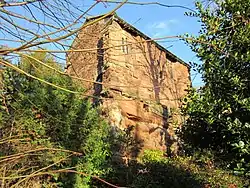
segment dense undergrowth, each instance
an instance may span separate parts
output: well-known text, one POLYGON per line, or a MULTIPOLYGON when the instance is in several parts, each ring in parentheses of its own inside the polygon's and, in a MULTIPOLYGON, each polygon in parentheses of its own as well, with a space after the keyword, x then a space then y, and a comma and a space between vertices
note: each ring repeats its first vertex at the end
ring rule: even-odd
MULTIPOLYGON (((112 169, 108 175, 103 177, 115 184, 126 187, 132 187, 137 188, 141 187, 150 188, 163 188, 167 187, 180 188, 205 188, 216 187, 249 187, 249 180, 235 175, 231 172, 233 171, 224 170, 216 165, 212 159, 211 155, 205 155, 197 152, 194 156, 190 157, 184 156, 180 156, 172 158, 169 158, 164 155, 164 152, 156 150, 145 150, 143 154, 140 155, 138 161, 132 160, 127 164, 121 163, 123 162, 117 163, 117 162, 112 164, 112 169)), ((101 185, 97 182, 94 182, 93 187, 106 187, 101 185)))

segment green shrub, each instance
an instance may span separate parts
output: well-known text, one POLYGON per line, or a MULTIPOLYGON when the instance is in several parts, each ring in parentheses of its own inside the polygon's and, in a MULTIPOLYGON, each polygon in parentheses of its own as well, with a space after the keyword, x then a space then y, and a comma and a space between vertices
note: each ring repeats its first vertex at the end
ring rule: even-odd
POLYGON ((227 187, 230 185, 235 185, 238 187, 243 187, 247 185, 247 181, 232 174, 229 171, 223 170, 214 166, 213 158, 212 154, 203 155, 200 153, 195 153, 193 157, 184 157, 186 156, 171 158, 164 157, 164 153, 162 151, 152 150, 145 150, 143 154, 140 158, 142 162, 143 166, 148 172, 140 175, 136 177, 133 183, 134 187, 164 187, 168 186, 171 187, 201 187, 205 186, 216 187, 227 187))
MULTIPOLYGON (((44 172, 70 168, 79 172, 83 172, 92 175, 101 175, 108 172, 107 162, 110 155, 110 145, 109 139, 110 131, 109 127, 103 119, 99 117, 98 109, 93 108, 89 100, 80 96, 84 89, 73 83, 69 76, 61 75, 55 71, 45 67, 33 59, 27 58, 22 58, 18 67, 31 74, 49 82, 67 89, 80 92, 77 94, 73 94, 42 83, 38 81, 20 74, 12 70, 6 69, 3 74, 4 82, 1 92, 2 96, 0 114, 1 125, 0 136, 0 157, 4 159, 8 159, 10 155, 16 155, 40 148, 53 148, 58 150, 40 150, 29 155, 25 155, 12 162, 8 160, 4 163, 0 163, 0 174, 5 173, 6 177, 14 176, 19 178, 7 179, 5 182, 5 188, 22 181, 22 177, 40 170, 44 172), (79 153, 66 152, 62 150, 67 150, 79 153), (11 143, 4 140, 13 140, 11 143)), ((26 183, 30 181, 42 184, 69 187, 90 187, 90 177, 66 173, 50 173, 34 178, 27 178, 26 183)), ((49 54, 40 53, 34 53, 29 55, 61 71, 60 67, 49 54)))
POLYGON ((196 16, 203 24, 198 37, 188 37, 187 42, 198 57, 203 63, 195 67, 201 74, 205 85, 199 91, 191 90, 188 97, 185 100, 185 105, 183 109, 184 115, 188 118, 186 124, 182 130, 182 137, 185 142, 192 149, 198 148, 203 149, 210 149, 216 152, 216 156, 227 162, 226 166, 238 173, 249 177, 250 169, 250 99, 250 86, 249 82, 250 78, 249 54, 250 40, 250 26, 244 18, 249 18, 250 14, 249 4, 249 0, 232 0, 218 1, 216 0, 214 8, 204 8, 201 3, 197 2, 196 5, 198 10, 196 14, 191 13, 192 16, 196 16))

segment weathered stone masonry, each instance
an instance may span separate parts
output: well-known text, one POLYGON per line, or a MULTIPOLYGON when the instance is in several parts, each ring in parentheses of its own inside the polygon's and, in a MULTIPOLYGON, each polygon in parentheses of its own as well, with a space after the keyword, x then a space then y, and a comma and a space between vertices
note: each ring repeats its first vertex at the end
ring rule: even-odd
MULTIPOLYGON (((180 126, 183 120, 179 114, 179 109, 181 104, 180 99, 184 97, 186 93, 186 89, 190 86, 190 81, 189 66, 177 57, 142 33, 135 28, 124 21, 115 14, 113 14, 81 30, 72 45, 71 49, 83 50, 80 52, 69 52, 67 58, 67 72, 71 75, 86 79, 105 83, 102 85, 84 81, 81 81, 84 87, 88 89, 89 94, 106 98, 101 101, 95 100, 93 102, 99 102, 111 125, 118 128, 123 129, 133 126, 135 138, 142 143, 142 149, 155 149, 166 150, 170 148, 173 143, 173 130, 175 126, 180 126)), ((98 16, 87 19, 86 24, 101 17, 102 16, 98 16)))

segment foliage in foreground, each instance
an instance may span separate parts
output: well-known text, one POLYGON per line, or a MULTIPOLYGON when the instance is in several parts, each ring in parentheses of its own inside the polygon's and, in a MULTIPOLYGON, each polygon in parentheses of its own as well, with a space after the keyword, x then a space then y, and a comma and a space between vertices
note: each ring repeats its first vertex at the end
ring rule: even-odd
MULTIPOLYGON (((157 150, 145 150, 143 154, 140 155, 138 161, 132 160, 129 161, 129 164, 125 164, 121 162, 113 164, 112 171, 104 178, 115 184, 122 186, 136 188, 163 188, 167 187, 176 188, 200 188, 207 187, 205 188, 220 187, 236 187, 240 188, 247 187, 249 184, 248 180, 234 175, 229 171, 223 170, 214 166, 210 156, 203 156, 198 153, 194 156, 190 157, 179 156, 174 158, 169 158, 164 156, 164 152, 157 150)), ((97 187, 103 187, 99 184, 96 184, 97 187)))
POLYGON ((219 1, 215 0, 216 6, 210 9, 204 9, 200 3, 197 3, 198 13, 193 15, 198 17, 202 24, 202 28, 198 37, 187 41, 188 43, 203 63, 202 65, 196 67, 201 74, 205 85, 198 91, 192 90, 189 95, 185 100, 186 104, 183 110, 184 114, 188 117, 187 123, 182 130, 182 137, 187 145, 193 150, 194 148, 203 149, 210 149, 214 151, 217 157, 225 161, 225 166, 235 170, 235 173, 242 174, 250 177, 250 73, 250 11, 249 0, 231 0, 219 1))
MULTIPOLYGON (((104 174, 109 171, 106 165, 110 154, 109 135, 109 129, 106 123, 99 117, 97 109, 94 109, 89 101, 76 94, 72 94, 55 88, 24 76, 12 70, 6 69, 3 74, 3 88, 1 88, 0 131, 0 173, 3 177, 0 184, 4 187, 16 186, 17 187, 32 187, 37 184, 47 187, 88 187, 89 177, 68 173, 59 173, 59 170, 73 170, 79 172, 83 172, 92 175, 99 175, 104 174)), ((21 59, 19 66, 28 73, 52 83, 71 90, 81 92, 84 90, 72 83, 72 81, 69 77, 60 75, 54 70, 47 68, 31 58, 26 57, 21 59)), ((31 56, 58 70, 62 69, 48 54, 42 53, 35 53, 31 56)))

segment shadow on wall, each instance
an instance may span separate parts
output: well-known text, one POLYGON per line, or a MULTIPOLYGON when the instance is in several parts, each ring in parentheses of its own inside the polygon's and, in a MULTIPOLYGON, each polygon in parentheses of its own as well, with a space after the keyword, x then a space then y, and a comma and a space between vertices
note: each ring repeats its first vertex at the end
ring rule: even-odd
MULTIPOLYGON (((155 100, 156 102, 160 102, 162 99, 166 100, 170 100, 175 102, 178 107, 178 103, 180 97, 179 97, 177 89, 178 81, 174 80, 174 77, 172 67, 168 67, 167 59, 171 57, 165 58, 166 54, 161 50, 154 46, 151 42, 147 42, 145 46, 144 43, 139 42, 134 36, 134 40, 138 41, 138 43, 136 46, 142 53, 147 64, 147 73, 149 76, 152 82, 154 90, 155 100), (171 95, 172 96, 167 96, 163 91, 165 90, 168 89, 171 95), (160 94, 164 96, 164 98, 160 98, 160 94)), ((171 62, 174 62, 174 60, 170 59, 171 62)))
MULTIPOLYGON (((167 67, 167 59, 165 58, 166 54, 153 45, 151 42, 143 43, 138 42, 136 46, 139 50, 143 52, 144 59, 147 64, 146 69, 147 73, 149 76, 154 88, 155 103, 158 103, 162 108, 162 114, 161 114, 163 125, 150 130, 150 133, 152 133, 158 129, 161 129, 161 145, 165 144, 166 148, 166 155, 171 156, 176 155, 177 151, 177 142, 174 137, 170 130, 171 129, 169 121, 170 115, 168 106, 161 104, 161 100, 160 95, 164 96, 164 100, 170 100, 171 104, 173 101, 178 108, 180 105, 180 101, 177 89, 178 82, 174 78, 172 67, 167 67), (168 88, 170 96, 164 93, 168 88)), ((170 59, 172 63, 175 60, 170 59)), ((135 38, 134 36, 134 40, 138 40, 135 38)))
POLYGON ((145 58, 147 62, 149 67, 148 71, 149 73, 150 74, 154 89, 155 97, 156 102, 160 102, 160 92, 163 81, 164 83, 165 77, 164 71, 165 67, 165 63, 164 62, 162 69, 160 66, 162 56, 163 52, 161 51, 158 57, 156 57, 156 52, 153 53, 151 48, 151 44, 150 42, 146 42, 149 56, 149 59, 148 59, 145 54, 145 58))
MULTIPOLYGON (((103 80, 103 73, 104 57, 103 41, 103 37, 99 39, 97 45, 97 76, 95 81, 98 82, 102 82, 103 80)), ((100 101, 99 100, 100 95, 103 87, 102 88, 102 84, 96 84, 95 82, 94 87, 94 93, 93 95, 97 98, 94 98, 93 102, 96 106, 98 105, 100 101)))

